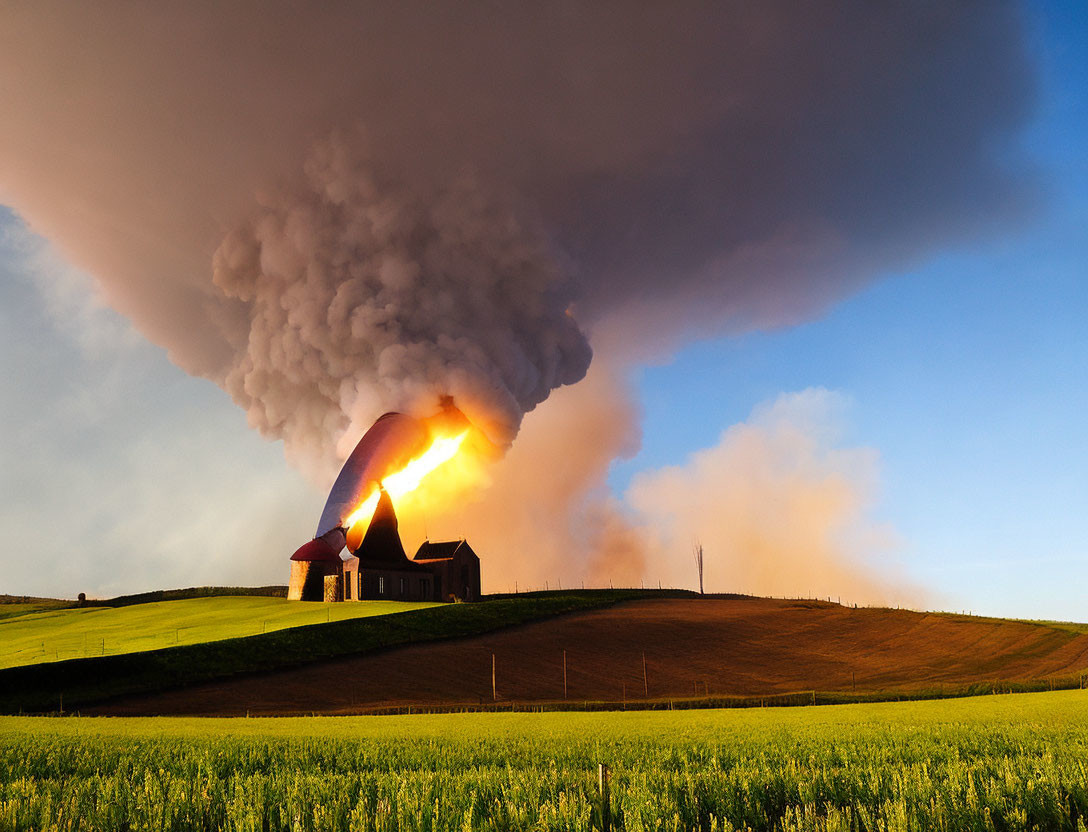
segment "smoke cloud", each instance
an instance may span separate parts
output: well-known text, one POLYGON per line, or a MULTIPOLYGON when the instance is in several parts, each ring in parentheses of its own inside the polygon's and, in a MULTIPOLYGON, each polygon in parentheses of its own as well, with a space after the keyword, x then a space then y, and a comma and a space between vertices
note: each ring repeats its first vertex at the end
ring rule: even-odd
MULTIPOLYGON (((554 388, 581 380, 589 364, 591 348, 567 309, 571 296, 540 233, 526 227, 508 210, 500 210, 467 175, 440 192, 414 193, 387 182, 366 158, 357 158, 352 144, 340 137, 320 144, 305 165, 305 188, 270 199, 252 219, 230 233, 213 256, 214 285, 226 296, 244 303, 249 338, 243 339, 223 385, 265 435, 284 438, 289 455, 304 465, 335 436, 359 437, 378 413, 393 410, 427 413, 443 395, 452 395, 462 411, 498 445, 510 444, 524 414, 545 399, 554 388)), ((322 462, 333 471, 351 449, 350 443, 322 462)))
MULTIPOLYGON (((638 447, 637 411, 623 373, 606 360, 595 361, 583 383, 557 390, 542 407, 528 416, 517 440, 500 464, 486 470, 487 486, 457 495, 458 499, 433 499, 428 514, 402 517, 401 531, 410 541, 467 536, 478 551, 497 554, 489 559, 485 581, 490 592, 526 587, 543 588, 546 582, 582 580, 607 586, 609 579, 624 585, 638 585, 651 550, 639 530, 634 528, 623 506, 608 494, 606 479, 609 464, 618 457, 633 454, 638 447)), ((427 491, 442 486, 437 482, 425 482, 427 491)))
POLYGON ((605 477, 610 461, 638 450, 637 412, 621 371, 596 361, 583 383, 557 391, 539 411, 530 415, 518 440, 475 501, 437 501, 448 508, 402 522, 401 529, 409 541, 465 535, 479 551, 503 554, 489 559, 486 580, 490 591, 577 585, 698 587, 691 546, 699 540, 706 551, 705 586, 707 592, 734 592, 785 597, 833 597, 848 602, 923 605, 933 597, 902 575, 895 559, 898 535, 869 515, 879 496, 879 457, 876 449, 840 445, 848 399, 823 388, 782 395, 755 408, 747 420, 725 429, 717 445, 697 452, 680 465, 638 473, 621 500, 610 494, 605 477))
POLYGON ((665 11, 600 4, 487 8, 409 2, 388 6, 188 3, 162 9, 122 3, 81 7, 45 2, 5 7, 0 32, 0 180, 4 200, 100 281, 105 297, 186 370, 212 378, 249 410, 254 426, 286 441, 293 460, 334 458, 386 407, 417 407, 435 390, 455 391, 500 444, 510 441, 524 412, 584 373, 590 352, 580 331, 614 317, 628 321, 629 342, 672 345, 679 336, 785 324, 808 316, 878 272, 1021 215, 1031 203, 1031 183, 1001 160, 1000 142, 1030 111, 1033 84, 1014 3, 854 4, 680 4, 665 11))
POLYGON ((874 277, 1024 218, 1037 202, 1037 187, 1008 144, 1034 107, 1034 77, 1016 2, 671 4, 558 3, 539 5, 296 3, 72 4, 44 1, 0 9, 0 198, 98 282, 104 299, 188 372, 214 380, 247 410, 251 426, 284 441, 290 460, 324 484, 373 418, 393 407, 426 416, 446 393, 501 447, 512 442, 526 413, 543 404, 555 426, 514 445, 489 494, 533 471, 532 500, 563 520, 522 526, 515 546, 554 532, 553 558, 582 526, 603 535, 589 560, 638 564, 641 535, 631 535, 621 507, 593 500, 612 458, 637 443, 636 415, 624 393, 623 374, 634 362, 660 359, 687 339, 804 321, 874 277), (587 374, 591 344, 603 370, 554 406, 551 399, 587 374))
POLYGON ((656 564, 669 582, 691 586, 695 574, 691 549, 696 540, 704 545, 706 590, 792 597, 840 597, 845 601, 918 603, 924 597, 918 588, 892 573, 888 558, 897 543, 893 532, 868 519, 867 513, 877 496, 878 458, 874 449, 837 447, 844 398, 825 390, 813 389, 783 396, 756 409, 746 422, 727 428, 716 446, 695 453, 682 465, 636 475, 625 498, 663 555, 656 564))

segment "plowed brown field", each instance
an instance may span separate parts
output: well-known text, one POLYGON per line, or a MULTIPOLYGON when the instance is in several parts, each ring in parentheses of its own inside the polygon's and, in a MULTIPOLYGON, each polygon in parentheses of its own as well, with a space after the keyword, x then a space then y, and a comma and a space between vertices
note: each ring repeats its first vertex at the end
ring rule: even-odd
POLYGON ((649 698, 690 696, 699 693, 758 696, 799 691, 869 691, 956 686, 977 682, 1026 680, 1074 673, 1088 667, 1088 635, 1036 624, 884 609, 855 609, 819 602, 755 599, 694 598, 642 600, 540 622, 468 639, 420 644, 364 656, 119 701, 93 710, 103 714, 209 714, 341 712, 384 705, 478 703, 491 701, 492 654, 496 663, 496 685, 500 701, 554 701, 563 699, 563 650, 567 660, 567 696, 573 700, 639 699, 644 698, 643 653, 649 698))

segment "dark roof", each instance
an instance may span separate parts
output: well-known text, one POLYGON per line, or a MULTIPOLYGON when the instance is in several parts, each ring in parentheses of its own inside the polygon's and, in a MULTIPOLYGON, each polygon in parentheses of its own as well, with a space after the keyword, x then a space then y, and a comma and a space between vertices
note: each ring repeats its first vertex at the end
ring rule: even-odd
POLYGON ((470 555, 476 555, 464 539, 449 541, 427 541, 421 544, 414 557, 415 562, 430 562, 452 559, 462 546, 470 555))
POLYGON ((399 526, 391 500, 387 492, 382 489, 375 511, 363 540, 354 554, 359 558, 361 567, 403 568, 411 570, 412 566, 404 550, 399 534, 399 526))
POLYGON ((365 572, 369 570, 387 572, 401 572, 415 574, 419 573, 432 574, 432 570, 428 568, 425 564, 406 559, 402 562, 388 562, 368 560, 362 561, 352 556, 342 561, 344 572, 354 571, 365 572))

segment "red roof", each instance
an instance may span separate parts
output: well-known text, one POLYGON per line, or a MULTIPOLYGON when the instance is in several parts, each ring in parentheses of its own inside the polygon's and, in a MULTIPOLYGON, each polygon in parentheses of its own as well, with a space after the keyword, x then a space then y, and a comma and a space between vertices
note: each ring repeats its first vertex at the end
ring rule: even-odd
POLYGON ((291 560, 296 561, 339 561, 340 559, 338 554, 328 542, 321 538, 316 538, 298 548, 295 553, 291 556, 291 560))

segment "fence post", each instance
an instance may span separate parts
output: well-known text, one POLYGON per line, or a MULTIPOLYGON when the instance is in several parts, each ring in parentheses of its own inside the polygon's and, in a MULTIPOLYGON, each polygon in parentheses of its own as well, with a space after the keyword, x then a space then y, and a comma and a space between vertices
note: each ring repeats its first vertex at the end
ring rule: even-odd
POLYGON ((642 653, 642 660, 644 680, 644 694, 647 699, 648 697, 648 679, 647 672, 646 655, 644 651, 642 653))
POLYGON ((611 774, 609 766, 601 763, 598 770, 599 780, 599 791, 601 803, 601 826, 602 832, 610 832, 611 828, 610 793, 610 778, 611 774))
POLYGON ((496 678, 496 657, 494 653, 492 655, 492 672, 491 677, 492 685, 493 701, 497 701, 496 678))
POLYGON ((568 695, 567 676, 567 655, 566 650, 563 650, 563 683, 564 699, 566 700, 568 695))

